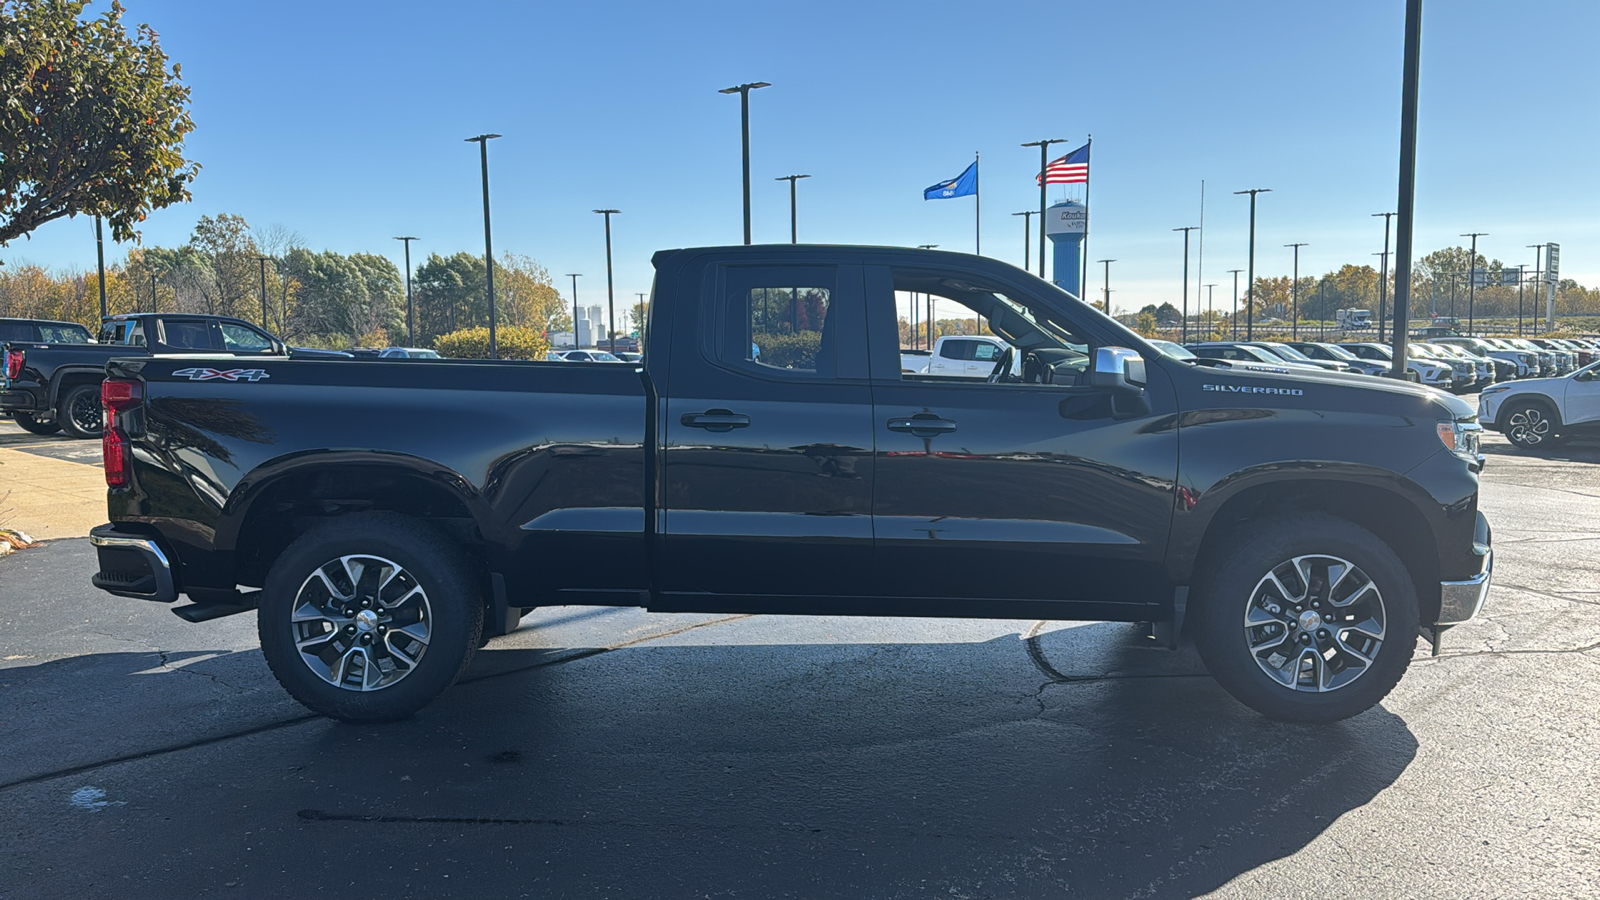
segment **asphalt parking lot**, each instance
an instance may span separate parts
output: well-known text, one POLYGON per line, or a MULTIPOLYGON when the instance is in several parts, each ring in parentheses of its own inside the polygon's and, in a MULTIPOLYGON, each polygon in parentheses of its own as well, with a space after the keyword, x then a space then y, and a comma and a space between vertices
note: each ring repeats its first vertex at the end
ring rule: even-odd
MULTIPOLYGON (((1490 434, 1482 504, 1496 531, 1496 583, 1483 617, 1448 633, 1441 657, 1419 650, 1408 675, 1382 706, 1333 727, 1293 727, 1266 721, 1224 695, 1190 652, 1148 649, 1131 626, 1101 623, 655 615, 632 609, 542 609, 480 653, 464 683, 409 722, 379 727, 350 727, 311 716, 284 695, 261 660, 250 615, 190 626, 157 605, 112 598, 88 587, 94 556, 83 539, 59 539, 0 561, 0 897, 420 896, 770 897, 1593 896, 1600 887, 1600 491, 1600 444, 1572 445, 1547 458, 1525 456, 1490 434)), ((99 445, 26 436, 4 422, 0 445, 70 458, 99 445)))

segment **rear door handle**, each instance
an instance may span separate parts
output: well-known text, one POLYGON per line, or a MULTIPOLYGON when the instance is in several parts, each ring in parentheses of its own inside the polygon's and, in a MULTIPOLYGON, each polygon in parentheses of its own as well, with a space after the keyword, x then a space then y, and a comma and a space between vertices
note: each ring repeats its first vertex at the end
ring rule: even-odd
POLYGON ((926 414, 920 414, 916 416, 891 418, 887 423, 888 430, 899 432, 909 433, 919 437, 930 437, 938 434, 954 432, 957 428, 957 422, 926 414))
POLYGON ((741 414, 737 414, 725 409, 713 409, 702 413, 685 413, 680 420, 683 426, 701 428, 714 432, 728 432, 735 428, 749 427, 751 417, 741 414))

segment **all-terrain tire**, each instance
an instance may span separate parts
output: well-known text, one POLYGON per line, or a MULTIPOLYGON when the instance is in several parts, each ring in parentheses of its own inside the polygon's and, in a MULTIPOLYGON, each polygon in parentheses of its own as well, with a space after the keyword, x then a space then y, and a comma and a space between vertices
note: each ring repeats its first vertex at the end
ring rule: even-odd
POLYGON ((1346 519, 1315 511, 1271 516, 1249 522, 1230 536, 1221 555, 1204 566, 1191 613, 1197 647, 1211 674, 1236 699, 1270 718, 1291 722, 1330 723, 1355 715, 1379 703, 1402 678, 1415 649, 1420 626, 1416 586, 1401 559, 1380 538, 1346 519))
POLYGON ((258 606, 258 631, 263 654, 276 679, 297 700, 317 713, 351 722, 392 721, 409 717, 449 688, 466 668, 479 645, 485 610, 482 590, 464 553, 443 534, 423 521, 394 513, 374 512, 345 515, 319 524, 294 541, 271 566, 258 606))

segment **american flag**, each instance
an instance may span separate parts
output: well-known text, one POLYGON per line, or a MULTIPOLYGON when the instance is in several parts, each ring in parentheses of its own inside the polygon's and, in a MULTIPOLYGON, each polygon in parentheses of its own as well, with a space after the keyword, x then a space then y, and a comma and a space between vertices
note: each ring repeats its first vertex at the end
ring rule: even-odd
MULTIPOLYGON (((1043 177, 1045 184, 1087 183, 1089 172, 1089 147, 1087 144, 1049 163, 1046 168, 1043 177)), ((1040 179, 1036 175, 1036 184, 1040 179)))

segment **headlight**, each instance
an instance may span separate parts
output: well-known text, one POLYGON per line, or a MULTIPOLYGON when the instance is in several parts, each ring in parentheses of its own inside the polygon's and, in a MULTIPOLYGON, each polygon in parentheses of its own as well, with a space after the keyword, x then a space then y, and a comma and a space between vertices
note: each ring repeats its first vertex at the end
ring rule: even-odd
POLYGON ((1437 425, 1437 433, 1444 446, 1456 455, 1475 461, 1480 458, 1480 443, 1482 426, 1473 421, 1438 420, 1437 425))
POLYGON ((1485 388, 1480 393, 1480 397, 1503 392, 1510 389, 1512 385, 1506 384, 1496 384, 1485 388))

